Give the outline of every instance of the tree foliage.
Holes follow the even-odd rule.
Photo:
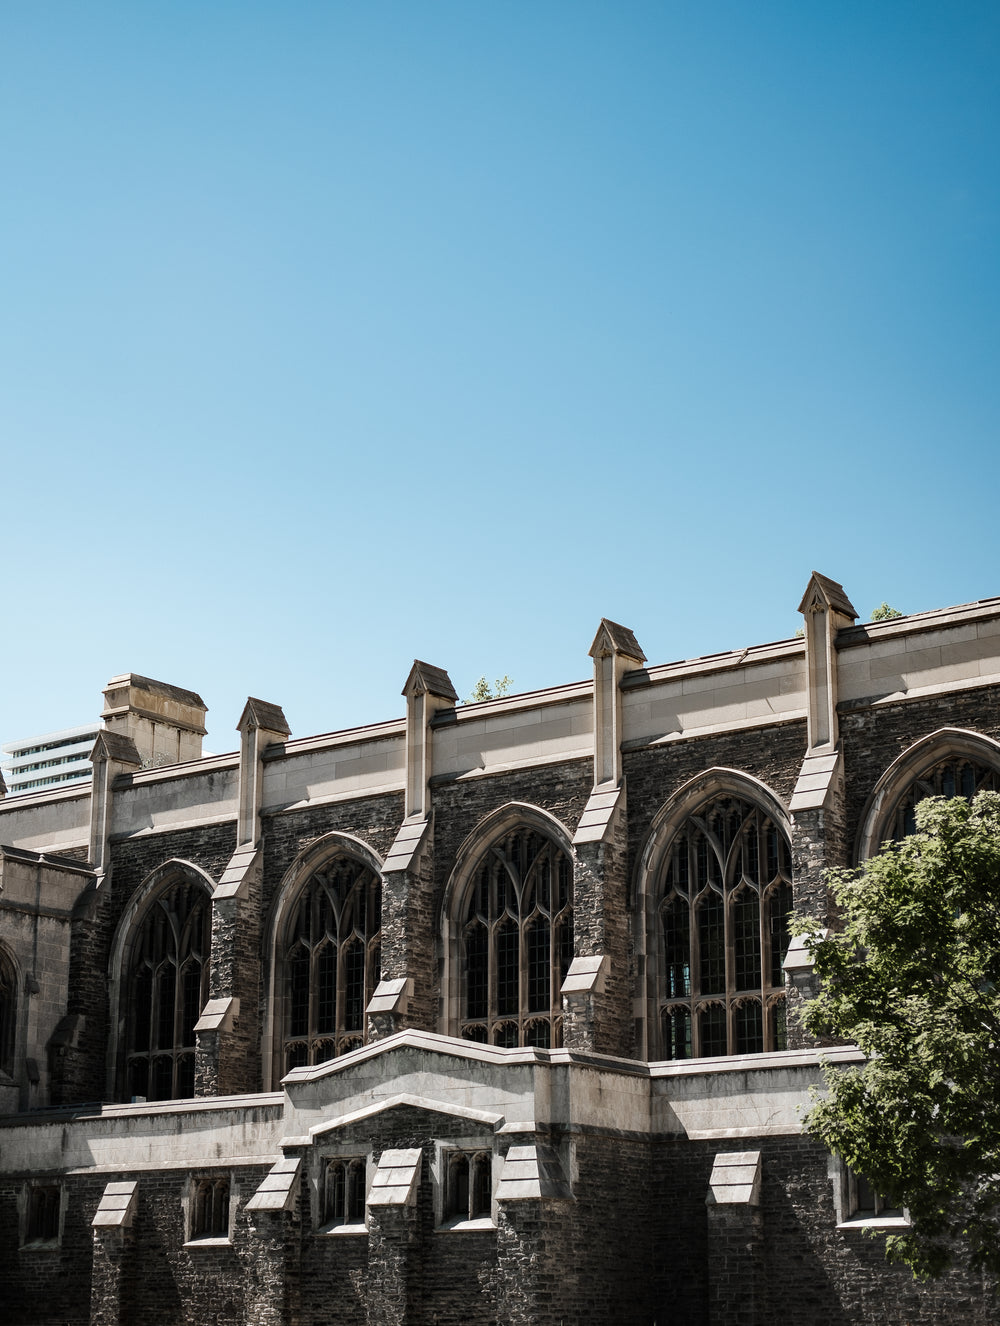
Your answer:
[[[513,680],[506,673],[502,678],[496,679],[492,689],[484,676],[480,677],[472,692],[464,703],[475,703],[500,698],[508,694],[513,684]]]
[[[911,1225],[887,1236],[887,1256],[910,1265],[916,1276],[937,1276],[953,1263],[1000,1273],[1000,949],[1000,795],[984,791],[972,800],[928,798],[916,807],[917,833],[889,846],[857,871],[833,873],[830,881],[843,923],[839,932],[819,940],[815,923],[799,917],[795,929],[807,935],[821,984],[819,995],[805,1005],[804,1023],[812,1033],[854,1041],[869,1057],[863,1067],[824,1069],[828,1095],[814,1104],[805,1122],[808,1129],[877,1189],[908,1210]]]
[[[904,615],[902,612],[892,607],[884,600],[881,604],[872,611],[870,619],[871,622],[876,622],[898,618]]]

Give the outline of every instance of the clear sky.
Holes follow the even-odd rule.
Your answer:
[[[1000,7],[994,1],[846,0],[835,5],[788,0],[460,0],[294,0],[12,0],[0,10],[0,390],[2,599],[0,741],[91,720],[110,676],[129,669],[200,691],[210,710],[207,749],[229,751],[247,694],[282,704],[295,736],[400,716],[400,690],[415,655],[447,669],[461,694],[506,671],[521,691],[588,677],[587,649],[602,615],[630,626],[653,663],[788,637],[811,569],[841,580],[864,619],[881,600],[911,612],[1000,594],[997,509],[1000,472]]]

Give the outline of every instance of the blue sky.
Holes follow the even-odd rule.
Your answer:
[[[662,662],[792,635],[798,601],[812,568],[841,580],[864,618],[883,599],[909,612],[1000,594],[996,508],[1000,411],[1000,9],[993,3],[760,3],[416,2],[45,1],[5,5],[0,16],[0,170],[3,645],[0,649],[0,741],[90,720],[109,677],[130,669],[198,690],[210,707],[207,749],[228,750],[247,693],[282,704],[296,736],[395,717],[413,656],[447,668],[460,692],[506,671],[521,691],[587,677],[587,650],[602,614],[631,626],[651,661]]]

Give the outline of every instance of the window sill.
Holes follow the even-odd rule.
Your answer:
[[[472,1220],[464,1219],[454,1219],[444,1222],[436,1228],[436,1232],[461,1232],[491,1230],[495,1230],[496,1226],[490,1217],[483,1217]]]
[[[366,1236],[369,1232],[367,1226],[363,1221],[356,1223],[327,1224],[316,1231],[319,1236],[325,1237],[348,1236]]]
[[[60,1247],[60,1241],[57,1239],[51,1239],[45,1240],[37,1239],[20,1245],[20,1252],[47,1252],[58,1251]]]
[[[232,1241],[228,1236],[224,1237],[204,1237],[191,1239],[183,1244],[184,1249],[209,1249],[228,1248],[232,1247]]]
[[[861,1229],[883,1229],[887,1230],[909,1228],[911,1223],[908,1217],[903,1216],[875,1215],[854,1216],[848,1220],[838,1223],[837,1229],[842,1230]]]

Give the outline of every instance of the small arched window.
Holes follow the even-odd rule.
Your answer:
[[[126,1096],[158,1100],[193,1097],[195,1074],[195,1027],[208,996],[209,959],[211,936],[211,907],[206,887],[188,880],[178,880],[159,893],[144,911],[131,946],[131,957],[124,980],[124,1006],[127,1010],[126,1033]]]
[[[734,795],[724,795],[715,798],[685,820],[671,839],[662,876],[658,924],[661,945],[659,1008],[663,1058],[672,1059],[754,1053],[786,1048],[783,962],[789,943],[789,917],[792,907],[790,852],[783,831],[761,808]]]
[[[223,1239],[229,1237],[230,1212],[230,1181],[228,1177],[219,1176],[212,1178],[206,1177],[195,1181],[193,1185],[190,1236],[191,1240],[206,1239]]]
[[[530,828],[517,828],[492,846],[474,872],[461,932],[464,984],[461,1033],[468,1040],[508,1047],[521,1046],[553,1047],[562,1044],[561,987],[573,955],[572,870],[568,855],[552,841]]]
[[[344,1159],[332,1159],[327,1162],[324,1174],[322,1209],[323,1223],[329,1226],[358,1225],[364,1224],[366,1211],[366,1161],[362,1156]]]
[[[899,798],[886,824],[887,835],[897,842],[916,831],[915,810],[917,804],[928,796],[939,796],[951,799],[960,796],[971,799],[978,791],[1000,791],[1000,779],[994,768],[966,756],[950,756],[933,764],[912,781]]]
[[[379,980],[380,950],[381,878],[371,867],[349,856],[338,856],[311,875],[292,910],[281,955],[284,978],[284,1072],[301,1065],[322,1063],[365,1043],[367,1005]]]

